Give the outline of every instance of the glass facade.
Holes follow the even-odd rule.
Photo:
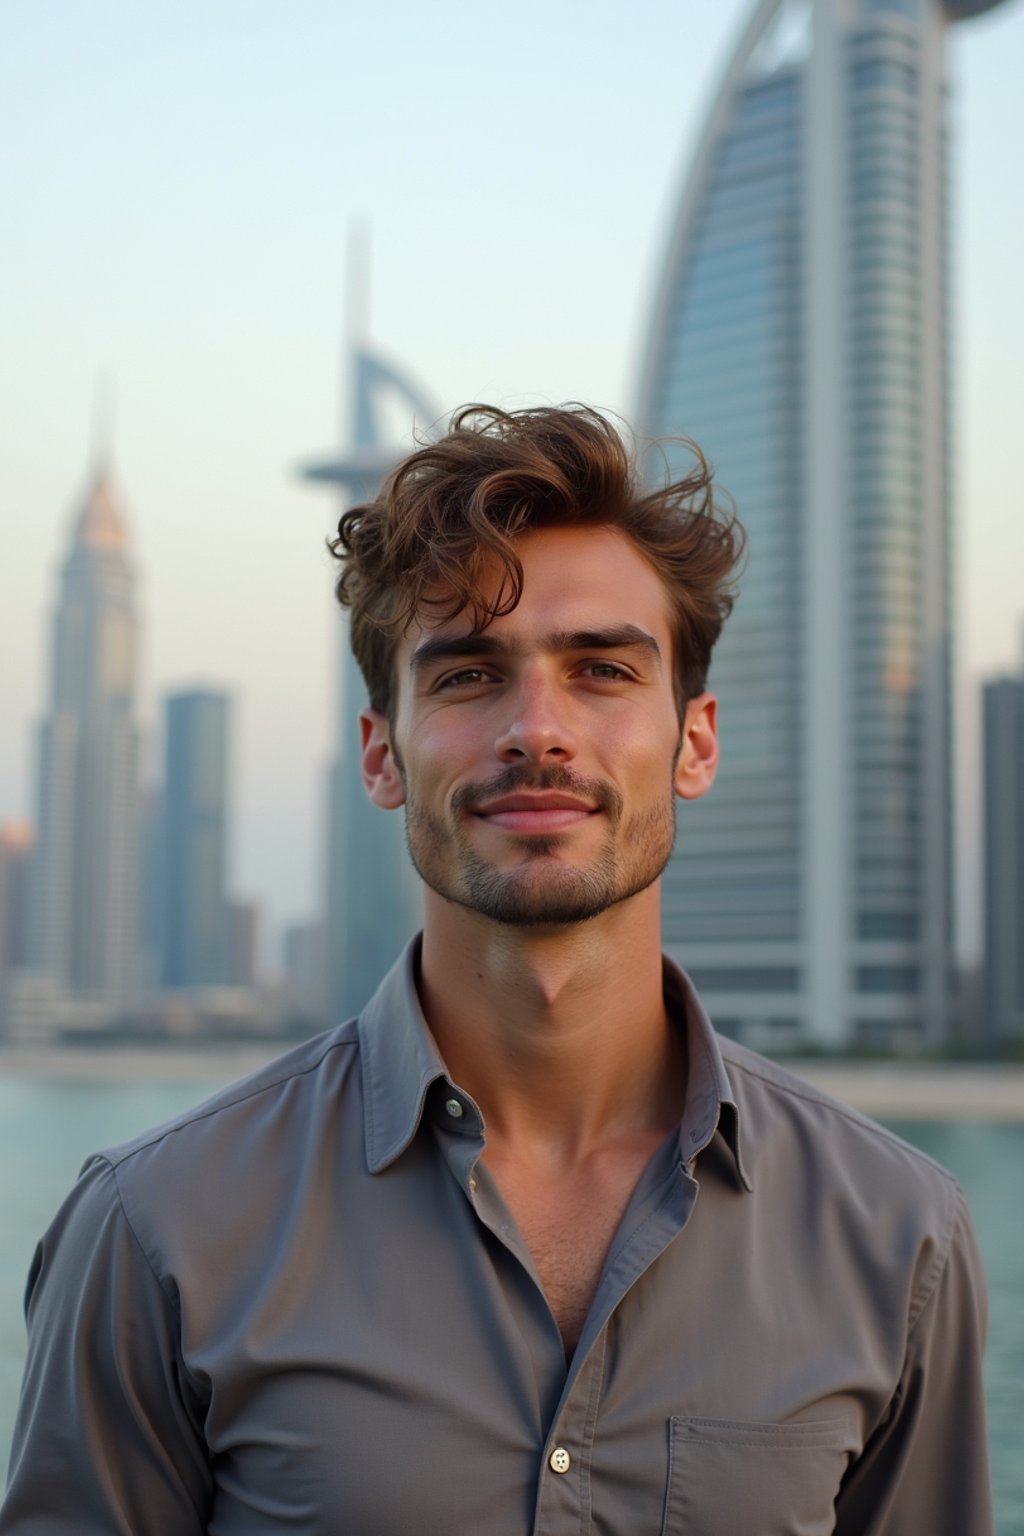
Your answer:
[[[764,940],[796,939],[799,928],[799,775],[793,771],[793,744],[801,729],[798,606],[800,555],[800,192],[798,160],[803,92],[798,75],[784,72],[743,92],[731,128],[723,134],[680,282],[657,391],[658,411],[650,426],[657,437],[684,432],[700,444],[740,507],[751,544],[743,597],[716,652],[713,683],[727,703],[721,718],[722,764],[714,795],[686,807],[681,818],[682,857],[673,861],[665,877],[666,930],[693,938]],[[762,970],[735,979],[745,991],[764,979]]]
[[[227,983],[230,979],[226,862],[227,770],[229,702],[225,695],[200,691],[174,695],[167,700],[165,753],[161,980],[166,988],[189,988]]]
[[[770,1036],[781,1021],[807,1038],[938,1038],[948,1025],[950,957],[949,442],[945,30],[949,22],[990,5],[942,5],[936,0],[809,0],[798,46],[780,47],[788,8],[779,0],[759,0],[730,61],[685,186],[654,307],[636,416],[645,436],[692,436],[712,461],[719,485],[734,498],[751,543],[741,597],[715,653],[710,683],[720,702],[721,768],[707,799],[680,807],[680,841],[664,880],[665,947],[703,979],[711,1012],[735,1033]]]
[[[984,965],[982,1017],[987,1034],[1024,1039],[1024,809],[1024,667],[1019,676],[996,679],[985,685],[983,717],[984,811]]]
[[[895,940],[918,937],[922,874],[921,780],[924,754],[922,702],[922,555],[930,517],[923,478],[921,255],[921,91],[920,34],[876,25],[857,30],[847,41],[847,167],[850,222],[848,306],[850,431],[848,471],[851,566],[851,752],[854,769],[854,906],[857,937]],[[911,966],[856,966],[853,983],[857,992],[907,992]],[[877,4],[864,7],[871,14],[895,11],[914,19],[917,7]]]

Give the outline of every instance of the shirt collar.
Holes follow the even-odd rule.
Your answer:
[[[378,1173],[395,1161],[407,1148],[420,1124],[427,1095],[434,1082],[447,1079],[444,1065],[422,1012],[416,986],[421,939],[418,934],[407,946],[361,1014],[358,1023],[362,1069],[367,1163],[371,1173]]]
[[[688,1163],[710,1144],[717,1130],[721,1134],[731,1154],[739,1177],[745,1189],[751,1193],[753,1186],[744,1162],[739,1110],[721,1052],[718,1037],[689,977],[668,956],[663,956],[663,983],[666,1006],[671,1017],[681,1022],[686,1032],[688,1073],[686,1094],[680,1126],[680,1148],[683,1161]]]
[[[417,987],[421,938],[413,938],[363,1011],[358,1022],[363,1083],[367,1164],[371,1173],[382,1172],[406,1150],[420,1126],[428,1096],[436,1083],[444,1085],[434,1091],[442,1100],[458,1099],[462,1112],[456,1123],[460,1132],[477,1135],[482,1129],[481,1116],[471,1097],[451,1081],[422,1012]],[[687,1039],[688,1081],[680,1131],[681,1156],[688,1164],[711,1142],[717,1130],[722,1134],[744,1187],[753,1189],[743,1163],[738,1109],[714,1030],[690,980],[670,959],[663,959],[665,999],[671,1016],[685,1027]]]

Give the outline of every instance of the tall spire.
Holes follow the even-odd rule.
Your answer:
[[[130,559],[126,520],[110,477],[109,407],[94,395],[85,486],[74,502],[71,545],[61,563],[58,600],[55,607],[48,707],[40,728],[37,767],[37,849],[32,880],[32,963],[70,997],[103,1004],[108,1013],[118,1012],[134,993],[137,923],[138,735],[135,724],[137,629],[134,602],[134,561]]]
[[[366,216],[352,219],[348,230],[346,284],[346,324],[349,355],[366,348],[369,340],[370,310],[371,230],[369,220]]]
[[[93,392],[92,422],[90,440],[90,463],[92,480],[98,482],[108,477],[112,466],[115,422],[116,386],[112,370],[97,370]]]
[[[74,538],[76,544],[96,550],[125,552],[129,543],[123,510],[114,492],[111,475],[113,453],[115,389],[113,375],[107,372],[98,374],[94,387],[90,448],[89,489],[77,519]]]
[[[126,552],[128,547],[127,531],[122,510],[113,490],[109,477],[104,473],[95,479],[78,517],[74,538],[76,544],[95,550],[114,552]]]

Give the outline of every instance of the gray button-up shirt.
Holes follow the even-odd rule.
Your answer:
[[[485,1125],[471,1097],[447,1076],[417,1003],[413,946],[359,1019],[303,1046],[172,1123],[90,1161],[38,1250],[28,1285],[29,1357],[0,1531],[21,1536],[126,1532],[179,1536],[279,1533],[600,1536],[986,1536],[991,1530],[982,1400],[983,1288],[967,1212],[953,1178],[896,1138],[749,1051],[718,1041],[685,977],[666,965],[667,1005],[686,1032],[689,1068],[684,1117],[644,1172],[616,1235],[571,1363],[519,1231],[481,1160]]]

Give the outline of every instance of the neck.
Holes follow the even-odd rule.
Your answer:
[[[682,1038],[669,1025],[663,1001],[657,884],[589,922],[554,931],[499,925],[428,892],[420,985],[424,1011],[450,1073],[480,1104],[488,1127],[488,1144],[543,1146],[566,1161],[581,1157],[613,1138],[668,1130],[680,1115],[684,1070]]]

